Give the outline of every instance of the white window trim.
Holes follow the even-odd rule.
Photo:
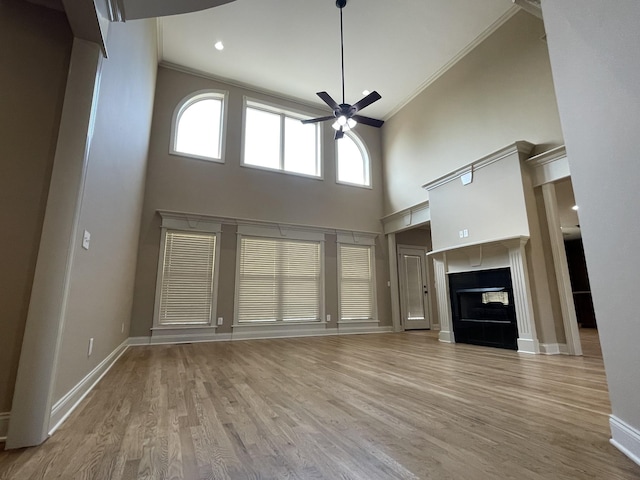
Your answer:
[[[350,186],[367,189],[373,189],[373,182],[371,168],[371,157],[368,148],[362,139],[352,130],[345,132],[345,136],[348,136],[356,145],[360,150],[364,158],[366,174],[369,181],[368,185],[343,181],[339,180],[339,164],[338,145],[338,141],[334,141],[335,147],[335,167],[336,183],[342,185]]]
[[[300,110],[284,108],[273,103],[244,96],[243,99],[242,122],[241,156],[240,163],[242,167],[288,175],[317,180],[324,181],[324,164],[322,156],[322,148],[323,124],[316,124],[316,158],[318,165],[319,175],[313,175],[289,171],[279,168],[278,169],[254,165],[245,163],[246,113],[248,107],[279,115],[281,116],[281,140],[280,163],[283,164],[284,132],[283,125],[285,116],[292,118],[301,120],[314,118],[314,115]]]
[[[221,224],[204,217],[160,212],[162,220],[161,229],[161,238],[158,262],[152,331],[152,336],[154,331],[159,333],[170,331],[174,333],[185,333],[196,330],[203,331],[215,331],[216,327],[215,319],[217,311],[218,288],[221,234]],[[160,325],[160,306],[166,238],[167,231],[176,231],[200,233],[212,233],[216,235],[214,258],[213,287],[211,311],[209,324],[192,324]]]
[[[290,327],[304,329],[311,325],[324,327],[326,323],[325,318],[326,304],[325,287],[325,237],[323,233],[317,231],[286,227],[261,225],[238,225],[236,251],[236,272],[234,292],[234,315],[232,328],[260,331],[260,329],[273,328],[286,329]],[[274,321],[254,323],[240,323],[238,318],[239,288],[241,253],[241,241],[243,236],[258,238],[279,238],[285,240],[295,240],[320,242],[320,286],[319,311],[320,321],[297,322],[293,321]]]
[[[372,235],[364,234],[356,232],[339,232],[337,235],[337,272],[338,294],[338,324],[364,324],[379,323],[378,310],[377,286],[376,271],[376,256],[375,247],[376,237]],[[371,253],[373,260],[372,279],[373,293],[372,297],[373,305],[373,319],[357,319],[343,320],[342,317],[341,304],[342,306],[341,292],[342,266],[340,244],[351,245],[359,245],[371,247]]]
[[[179,102],[175,108],[172,116],[170,142],[170,147],[169,151],[170,155],[218,163],[225,163],[226,133],[227,129],[228,107],[228,92],[223,90],[206,89],[194,92],[186,96]],[[222,104],[220,128],[220,158],[191,154],[178,151],[175,148],[177,137],[177,133],[178,119],[183,112],[193,104],[207,98],[214,98],[222,100]]]

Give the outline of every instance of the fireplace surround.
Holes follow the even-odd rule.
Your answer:
[[[506,268],[494,269],[448,274],[453,330],[457,342],[516,350],[518,334],[515,308],[510,269]]]

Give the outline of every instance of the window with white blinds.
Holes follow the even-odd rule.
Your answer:
[[[321,320],[322,284],[321,241],[286,240],[277,238],[263,238],[243,236],[240,239],[240,248],[237,287],[237,324],[268,322],[312,322]]]
[[[159,326],[199,324],[210,324],[214,300],[214,282],[216,239],[215,233],[197,233],[174,231],[166,231],[165,246],[163,259],[158,321]]]
[[[374,320],[376,316],[373,245],[361,245],[339,244],[339,267],[340,317],[340,321],[351,321]]]

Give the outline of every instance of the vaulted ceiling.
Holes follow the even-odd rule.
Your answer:
[[[280,94],[320,106],[325,106],[314,93],[325,90],[340,103],[341,95],[339,10],[333,0],[237,0],[218,7],[187,14],[159,18],[159,41],[161,61],[233,82]],[[349,0],[343,11],[346,103],[354,103],[362,97],[363,90],[378,90],[383,99],[367,108],[366,115],[387,119],[424,87],[518,10],[511,0]],[[224,50],[218,51],[213,46],[218,41],[224,42]]]

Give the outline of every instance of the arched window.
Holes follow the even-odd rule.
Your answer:
[[[199,92],[184,99],[175,110],[172,125],[172,139],[170,153],[178,155],[223,162],[224,142],[223,130],[226,92],[212,91]]]
[[[351,133],[346,133],[342,139],[336,141],[337,169],[337,179],[338,183],[342,183],[361,186],[371,187],[370,172],[370,161],[366,149],[360,140],[356,136]]]

